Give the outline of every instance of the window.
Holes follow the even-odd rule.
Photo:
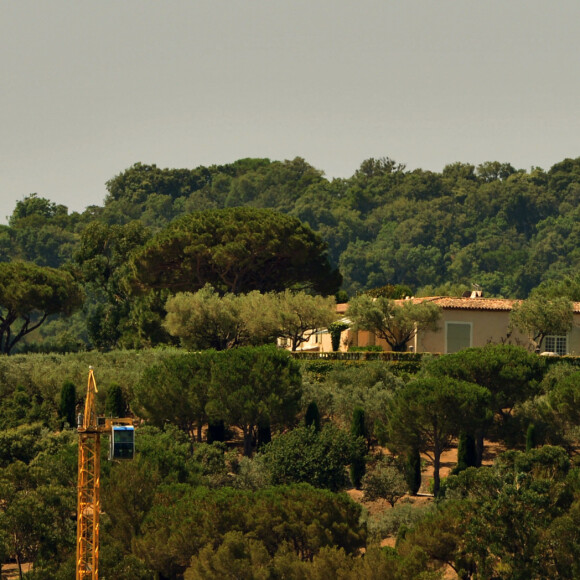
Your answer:
[[[447,322],[445,327],[446,331],[446,353],[453,353],[463,349],[471,347],[472,341],[472,323],[460,322]]]
[[[567,354],[567,336],[546,336],[544,340],[544,351],[551,352],[555,353],[562,356]]]

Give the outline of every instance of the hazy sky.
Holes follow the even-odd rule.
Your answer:
[[[0,0],[0,181],[1,221],[12,213],[16,202],[32,192],[77,211],[104,203],[105,182],[136,162],[174,168],[232,162],[243,157],[265,157],[280,160],[301,156],[331,177],[349,177],[365,158],[388,156],[411,167],[441,171],[447,163],[458,162],[510,161],[516,168],[544,167],[580,154],[580,1],[574,0],[215,0]]]

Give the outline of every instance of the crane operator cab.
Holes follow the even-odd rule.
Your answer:
[[[125,425],[113,425],[111,429],[109,457],[110,460],[121,459],[126,459],[130,460],[134,458],[135,448],[134,433],[135,431],[133,426]]]

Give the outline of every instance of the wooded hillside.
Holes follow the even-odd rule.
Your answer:
[[[441,173],[410,169],[388,158],[365,160],[351,178],[330,180],[300,157],[292,160],[241,159],[230,164],[190,169],[165,169],[138,163],[107,181],[108,194],[102,206],[91,206],[79,215],[34,193],[18,202],[7,224],[0,229],[0,261],[24,260],[51,267],[65,266],[84,284],[89,299],[83,313],[84,327],[92,328],[106,345],[108,332],[135,309],[135,299],[128,294],[126,281],[128,257],[177,218],[196,212],[242,206],[271,209],[297,219],[318,234],[327,245],[330,268],[338,268],[343,278],[343,299],[358,292],[388,284],[406,284],[415,293],[452,293],[478,283],[487,296],[524,298],[542,282],[576,275],[580,261],[580,158],[564,160],[550,168],[515,169],[510,163],[490,162],[476,166],[464,163],[448,164]],[[141,298],[141,311],[160,311],[165,298]],[[87,329],[72,332],[68,342],[82,341]],[[168,337],[150,328],[154,341],[166,341]],[[130,338],[123,346],[132,346]]]

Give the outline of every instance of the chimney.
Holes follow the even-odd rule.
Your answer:
[[[470,296],[470,298],[479,298],[483,297],[483,292],[481,286],[477,285],[478,284],[473,284],[472,286],[472,290]]]

